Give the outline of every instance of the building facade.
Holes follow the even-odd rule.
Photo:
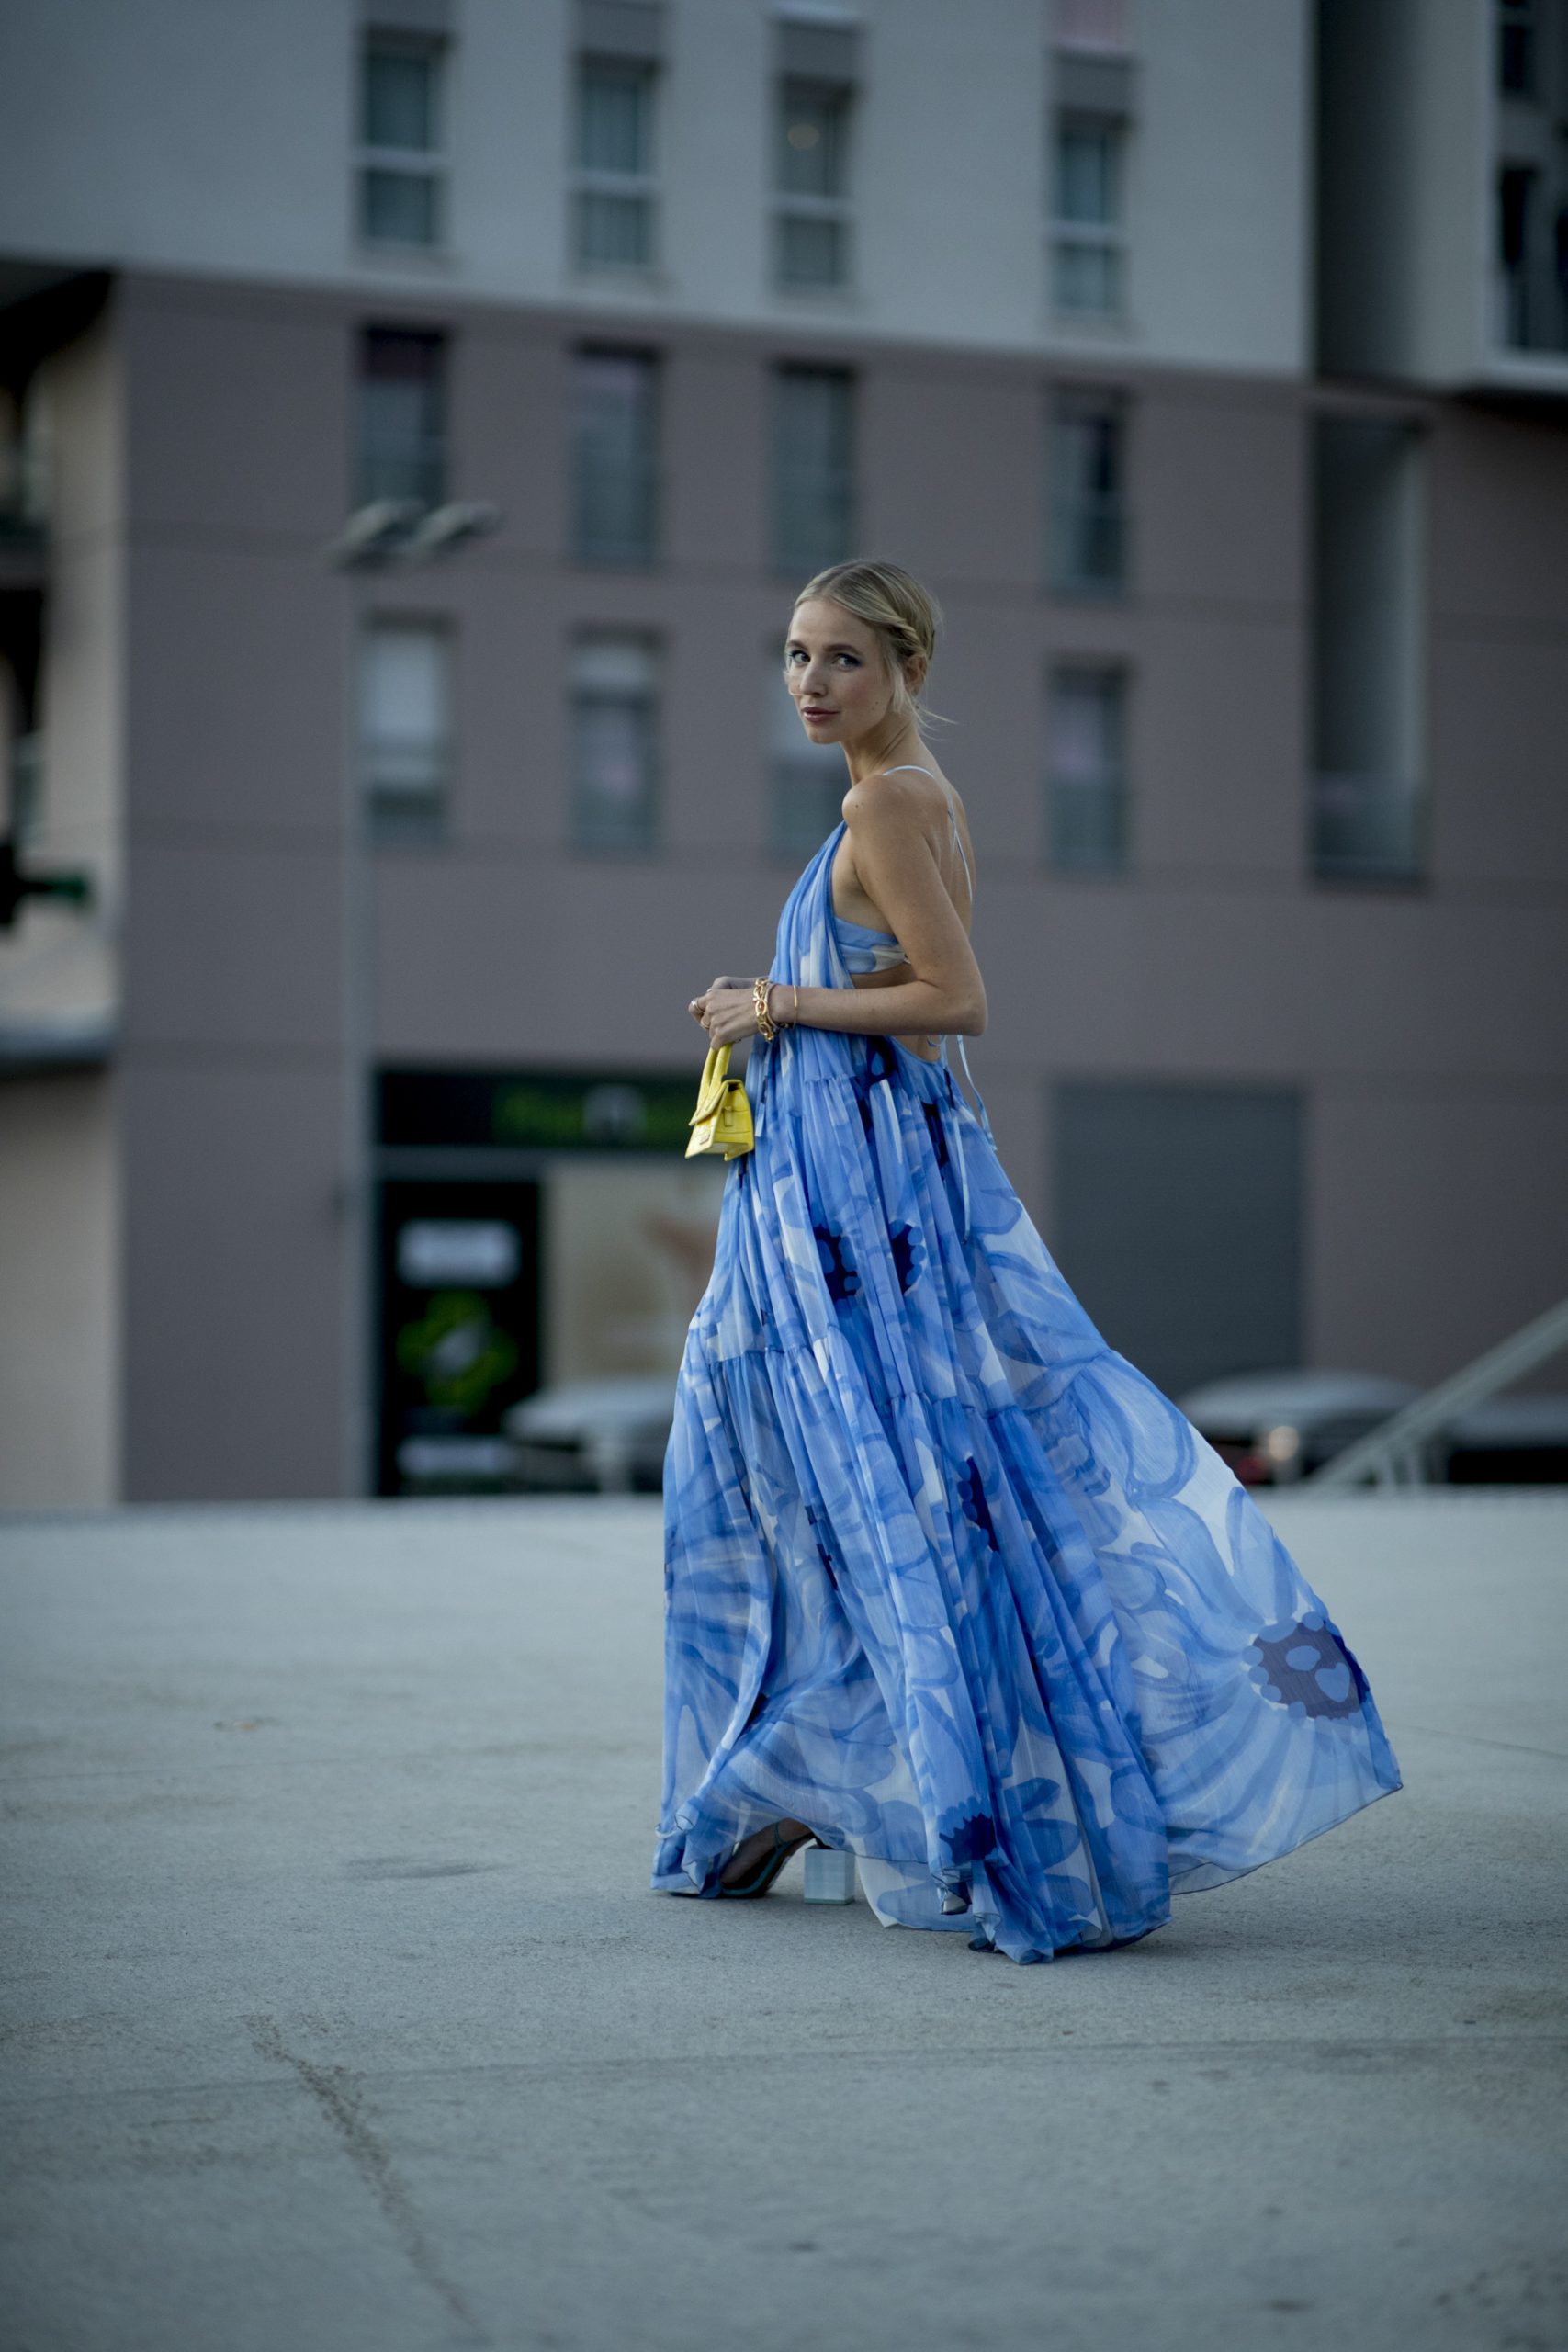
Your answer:
[[[20,9],[0,122],[0,341],[10,402],[0,609],[15,857],[24,880],[86,878],[91,899],[27,895],[0,935],[1,1499],[21,1504],[405,1490],[491,1475],[500,1415],[543,1383],[671,1371],[711,1246],[718,1173],[679,1156],[703,1042],[684,1006],[716,973],[764,968],[781,898],[837,816],[843,771],[800,744],[778,660],[794,587],[839,553],[881,551],[927,577],[944,603],[937,745],[972,814],[989,1026],[971,1055],[1010,1173],[1106,1336],[1171,1391],[1222,1371],[1305,1363],[1435,1379],[1568,1290],[1565,690],[1568,674],[1568,253],[1551,133],[1568,117],[1568,15],[1562,6],[1347,0],[901,0],[773,11],[760,0],[275,0],[247,8]],[[357,565],[385,525],[410,560]]]

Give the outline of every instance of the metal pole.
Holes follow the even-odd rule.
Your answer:
[[[373,1023],[372,929],[360,739],[360,691],[367,603],[364,572],[350,566],[341,806],[340,993],[341,1159],[339,1204],[341,1239],[341,1490],[353,1499],[373,1489],[369,1458],[372,1417],[369,1393],[373,1353],[369,1326],[372,1298],[369,1102]]]
[[[423,510],[414,502],[381,499],[355,511],[328,555],[348,576],[348,642],[345,650],[341,806],[340,1156],[342,1410],[339,1483],[344,1495],[354,1498],[376,1490],[375,1333],[374,1072],[377,1044],[377,944],[374,862],[370,853],[361,758],[360,700],[369,573],[393,563],[414,568],[441,559],[497,528],[503,517],[494,505],[468,501]]]

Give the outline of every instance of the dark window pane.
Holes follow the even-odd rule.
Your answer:
[[[1119,164],[1120,132],[1114,125],[1068,118],[1059,125],[1056,142],[1055,215],[1058,220],[1112,227],[1120,217]]]
[[[653,648],[642,639],[607,636],[583,641],[576,650],[573,671],[573,838],[579,848],[644,854],[656,846],[658,818],[657,657]]]
[[[394,330],[369,330],[361,347],[359,500],[363,503],[381,499],[415,500],[429,506],[441,503],[445,493],[446,450],[445,447],[444,341],[439,335]]]
[[[1126,565],[1124,496],[1124,421],[1120,402],[1069,395],[1057,401],[1052,423],[1048,465],[1049,492],[1050,576],[1053,585],[1066,594],[1105,595],[1119,594],[1124,583]]]
[[[378,622],[371,627],[362,645],[360,676],[360,752],[362,782],[373,836],[380,842],[428,840],[439,836],[450,765],[450,646],[446,631],[439,626],[416,622]]]
[[[582,170],[641,176],[652,171],[652,71],[645,68],[588,59],[581,68],[578,88],[578,165]]]
[[[1536,0],[1499,0],[1497,71],[1500,88],[1506,94],[1527,96],[1534,94],[1536,80]]]
[[[852,378],[841,370],[786,368],[777,370],[774,381],[774,548],[776,563],[787,572],[809,574],[852,553],[853,525],[853,390]]]
[[[361,233],[368,242],[431,245],[439,242],[439,209],[437,183],[434,175],[367,168],[362,175]]]
[[[774,180],[780,192],[836,198],[845,195],[848,94],[801,82],[785,82],[781,88],[777,119]]]
[[[577,356],[574,373],[575,548],[580,557],[593,561],[646,565],[656,553],[657,362],[644,354],[583,353]]]
[[[430,152],[437,145],[436,84],[438,62],[434,52],[371,44],[365,52],[362,91],[362,141],[366,146]]]
[[[1076,666],[1058,668],[1052,680],[1049,723],[1049,822],[1051,859],[1057,866],[1075,871],[1107,871],[1122,867],[1125,859],[1125,677],[1120,670]]]

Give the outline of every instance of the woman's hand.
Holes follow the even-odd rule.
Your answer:
[[[690,1002],[689,1010],[701,1025],[706,1026],[709,1001],[720,992],[750,991],[754,985],[753,979],[748,977],[722,976],[711,982],[707,989]]]
[[[757,1034],[754,979],[725,976],[716,979],[703,995],[691,1001],[689,1010],[705,1030],[714,1046],[730,1046]]]

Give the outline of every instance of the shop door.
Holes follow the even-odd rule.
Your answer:
[[[377,1359],[378,1365],[378,1491],[384,1495],[495,1491],[506,1486],[511,1454],[502,1426],[506,1410],[539,1385],[539,1185],[534,1182],[391,1181],[379,1192]]]

